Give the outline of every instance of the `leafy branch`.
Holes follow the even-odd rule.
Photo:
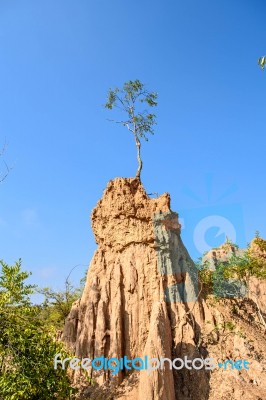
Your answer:
[[[145,107],[157,107],[157,93],[147,91],[144,85],[139,80],[131,81],[126,82],[121,89],[117,88],[108,90],[108,98],[104,108],[111,110],[115,107],[126,114],[126,118],[122,120],[110,120],[112,121],[126,127],[134,136],[135,142],[137,149],[137,153],[138,167],[136,177],[140,179],[141,172],[143,163],[141,157],[141,138],[148,141],[147,134],[154,134],[153,126],[156,124],[156,115],[148,111]]]

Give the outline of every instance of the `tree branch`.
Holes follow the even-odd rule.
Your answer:
[[[4,159],[3,162],[5,166],[6,171],[5,172],[1,174],[0,179],[0,183],[4,181],[8,175],[12,168],[8,166],[6,162],[5,161]],[[4,145],[2,148],[0,152],[0,158],[5,153],[7,146],[7,144],[6,139]]]

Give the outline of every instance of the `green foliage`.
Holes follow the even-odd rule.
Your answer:
[[[68,356],[62,345],[54,340],[54,333],[48,330],[45,324],[39,317],[39,307],[32,306],[29,295],[33,293],[34,286],[25,284],[25,280],[29,277],[29,273],[21,271],[21,259],[14,266],[10,266],[0,260],[2,269],[0,277],[0,394],[0,400],[33,400],[72,399],[75,391],[71,386],[69,378],[65,370],[60,369],[54,370],[53,361],[55,354],[62,352],[63,358]]]
[[[231,321],[224,321],[223,323],[219,323],[215,325],[214,330],[218,332],[226,331],[233,332],[236,330],[236,325]]]
[[[240,255],[233,254],[225,261],[218,261],[214,270],[211,270],[208,261],[203,261],[204,257],[197,262],[196,265],[199,272],[199,278],[207,294],[214,294],[218,297],[243,297],[249,278],[252,276],[263,279],[266,279],[266,256],[262,256],[263,252],[266,252],[266,241],[259,237],[258,231],[253,242],[252,247],[250,247]],[[257,246],[257,255],[254,251],[254,245]]]
[[[235,331],[236,327],[236,325],[231,321],[225,321],[224,325],[224,329],[227,330],[231,332]]]
[[[26,285],[24,281],[28,278],[30,274],[26,272],[21,271],[21,259],[13,266],[9,266],[0,259],[0,264],[2,268],[2,273],[0,276],[0,310],[4,307],[13,306],[29,306],[30,302],[29,299],[29,295],[33,293],[35,286],[33,285]]]
[[[250,261],[248,255],[247,257],[247,253],[243,253],[243,255],[239,256],[237,256],[233,254],[227,261],[221,262],[218,265],[216,269],[217,273],[218,274],[223,275],[224,279],[230,279],[245,280],[248,274],[249,268],[249,263]]]
[[[258,64],[262,69],[263,70],[265,69],[266,63],[266,56],[262,56],[264,57],[260,57],[258,60]]]
[[[254,240],[253,241],[254,244],[258,246],[261,251],[266,251],[266,240],[262,239],[259,235],[259,232],[257,231],[255,232],[257,233]]]
[[[213,271],[211,271],[209,267],[209,263],[206,261],[202,262],[202,260],[200,257],[196,263],[196,267],[198,270],[198,276],[200,281],[203,285],[203,287],[205,290],[205,292],[212,292],[213,288]]]
[[[148,92],[143,84],[138,80],[132,81],[130,80],[124,84],[122,88],[109,89],[108,98],[105,107],[111,110],[115,107],[120,110],[126,115],[125,119],[116,121],[115,122],[123,125],[134,135],[137,147],[139,168],[138,167],[137,175],[139,178],[142,167],[142,162],[140,158],[140,138],[144,138],[144,140],[148,141],[147,133],[154,134],[153,126],[156,124],[156,115],[147,111],[146,107],[157,107],[157,93],[153,92]]]
[[[257,246],[259,254],[255,254],[251,247],[247,249],[247,253],[249,260],[249,264],[248,268],[250,275],[255,276],[258,278],[262,279],[266,279],[266,254],[265,256],[266,248],[266,240],[264,240],[260,237],[258,236],[257,235],[253,241],[253,245]]]
[[[67,279],[65,283],[65,289],[62,291],[56,291],[48,287],[44,288],[39,288],[38,291],[40,294],[44,295],[45,299],[40,310],[40,318],[45,321],[53,327],[57,329],[62,329],[64,325],[66,319],[69,313],[73,303],[81,297],[84,286],[84,279],[82,279],[80,283],[80,287],[76,288]]]
[[[130,80],[124,84],[122,89],[117,88],[109,90],[108,99],[105,105],[106,109],[113,109],[115,106],[127,114],[127,119],[123,121],[117,121],[128,128],[133,134],[148,140],[146,133],[154,134],[153,126],[156,122],[156,116],[152,113],[148,113],[146,109],[140,110],[138,106],[144,103],[151,107],[157,106],[157,93],[147,91],[142,83],[138,80],[132,81]]]
[[[202,265],[199,261],[197,266],[199,270],[199,277],[200,281],[203,285],[204,292],[208,295],[209,294],[214,294],[218,298],[229,297],[242,297],[243,287],[244,284],[242,279],[239,278],[245,273],[242,271],[242,267],[244,270],[246,266],[244,259],[233,256],[227,261],[219,262],[216,266],[215,270],[211,270],[209,267],[209,263],[205,261]]]

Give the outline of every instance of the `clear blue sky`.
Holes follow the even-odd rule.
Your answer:
[[[266,74],[257,65],[257,58],[266,53],[266,5],[264,0],[186,0],[136,0],[132,2],[121,0],[62,0],[28,1],[0,0],[0,143],[9,142],[4,160],[14,168],[0,188],[0,257],[11,264],[21,256],[24,268],[33,272],[32,280],[39,284],[60,287],[72,267],[78,264],[88,264],[96,247],[90,225],[90,212],[100,198],[108,180],[120,176],[133,177],[137,168],[134,141],[125,129],[107,121],[112,115],[102,107],[109,87],[119,86],[129,79],[139,79],[159,94],[158,121],[155,134],[143,147],[144,166],[142,180],[148,192],[170,192],[172,199],[172,209],[180,213],[183,224],[183,239],[194,259],[199,255],[202,243],[219,244],[224,238],[228,223],[235,228],[237,242],[242,245],[251,240],[256,229],[266,238],[266,213],[265,110]],[[199,223],[203,225],[204,237],[192,238]],[[76,283],[85,269],[84,265],[71,274]]]

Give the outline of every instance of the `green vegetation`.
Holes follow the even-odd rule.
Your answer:
[[[154,134],[153,126],[156,124],[156,115],[148,112],[144,106],[153,107],[157,106],[157,93],[153,92],[148,92],[143,84],[138,80],[132,81],[130,80],[123,85],[122,89],[117,88],[108,90],[108,99],[105,105],[106,109],[112,109],[115,107],[121,110],[126,115],[126,119],[115,121],[114,122],[121,124],[127,128],[134,136],[135,142],[137,149],[137,153],[138,167],[136,177],[140,178],[142,167],[142,161],[140,153],[141,149],[141,143],[140,139],[143,138],[148,142],[147,133]]]
[[[213,329],[206,335],[203,338],[208,345],[217,345],[219,344],[221,354],[221,358],[224,358],[226,351],[227,342],[229,337],[239,336],[240,337],[245,339],[246,337],[245,333],[240,329],[237,329],[237,327],[233,322],[229,320],[222,322],[224,323],[219,323],[215,325]]]
[[[255,276],[259,278],[266,279],[266,240],[264,240],[258,236],[253,240],[253,244],[257,247],[257,254],[254,253],[251,248],[248,248],[249,268],[248,267],[249,273],[249,274]],[[263,257],[262,252],[265,252]]]
[[[251,246],[249,245],[247,249],[240,255],[233,254],[225,261],[218,261],[214,270],[211,270],[208,261],[203,261],[204,257],[197,262],[196,264],[199,271],[199,277],[200,281],[203,285],[204,291],[208,294],[215,294],[216,297],[243,297],[244,288],[248,285],[249,279],[252,275],[260,279],[266,279],[266,257],[262,255],[266,250],[266,241],[259,237],[259,233],[257,232]]]
[[[55,354],[61,353],[63,358],[69,356],[61,343],[55,341],[55,331],[40,315],[40,307],[31,304],[30,296],[36,288],[32,285],[28,285],[24,282],[29,277],[29,273],[21,271],[21,259],[15,265],[11,266],[1,261],[0,288],[0,400],[27,400],[72,399],[76,390],[72,387],[66,371],[60,368],[54,369],[53,361]]]
[[[80,285],[77,289],[72,285],[68,278],[66,279],[65,284],[65,288],[61,291],[57,291],[47,287],[42,289],[39,287],[38,292],[43,295],[45,299],[40,310],[40,317],[48,324],[53,328],[59,330],[63,329],[66,319],[70,311],[72,304],[81,297],[85,282],[85,277],[80,280]]]
[[[214,332],[215,331],[221,334],[222,332],[227,333],[233,333],[240,336],[241,337],[243,337],[243,333],[241,330],[237,330],[237,326],[231,321],[227,320],[229,321],[225,321],[222,323],[216,324],[214,328]]]
[[[264,71],[266,64],[266,56],[262,56],[264,57],[260,57],[258,60],[258,64]]]

